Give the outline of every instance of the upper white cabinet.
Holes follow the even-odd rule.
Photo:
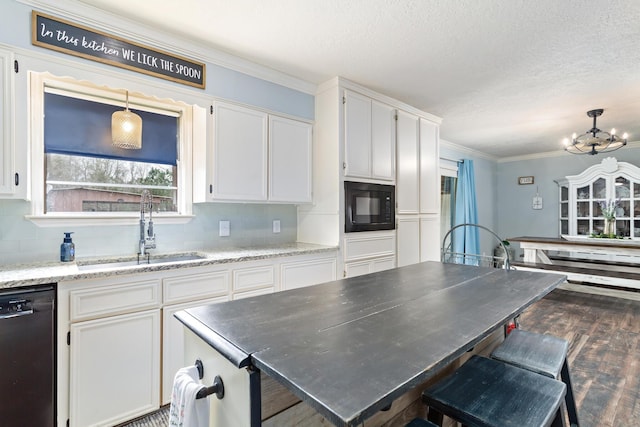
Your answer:
[[[558,181],[560,193],[559,207],[560,229],[560,234],[588,236],[592,234],[599,235],[605,233],[605,218],[601,205],[610,202],[617,202],[615,210],[615,234],[620,237],[631,238],[640,238],[640,169],[634,165],[626,162],[619,162],[613,157],[603,159],[601,163],[590,167],[578,175],[568,176]]]
[[[395,109],[390,106],[346,89],[344,93],[345,115],[345,165],[344,169],[346,177],[364,178],[393,181],[395,177]]]
[[[281,117],[269,115],[269,187],[268,196],[270,201],[298,203],[312,201],[311,187],[312,173],[312,126],[307,123]]]
[[[0,160],[0,197],[11,197],[14,193],[17,185],[14,167],[14,148],[13,119],[13,102],[14,88],[12,76],[13,56],[11,52],[0,49],[0,152],[3,156]]]
[[[398,111],[397,128],[397,173],[396,188],[397,214],[415,214],[419,213],[420,203],[420,188],[419,181],[420,173],[419,126],[418,128],[419,120],[418,116],[402,111]]]
[[[267,183],[268,151],[267,140],[268,118],[266,113],[232,104],[220,103],[214,103],[214,132],[212,152],[213,162],[213,182],[211,191],[213,199],[252,201],[267,201]]]
[[[207,147],[194,147],[194,202],[210,201],[274,202],[289,203],[311,203],[312,125],[306,122],[289,119],[254,109],[229,103],[215,102],[212,110],[213,118],[213,129],[211,141]],[[201,170],[210,168],[209,173],[203,174]]]
[[[420,158],[420,212],[426,214],[440,214],[440,184],[439,161],[439,125],[420,117],[419,124]]]

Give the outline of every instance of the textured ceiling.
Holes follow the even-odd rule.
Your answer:
[[[640,140],[640,1],[634,0],[332,0],[189,0],[155,2],[147,0],[79,0],[85,3],[159,29],[170,31],[312,83],[321,83],[335,76],[341,76],[443,118],[441,139],[498,157],[504,157],[560,150],[563,137],[588,130],[592,124],[585,112],[591,109],[604,108],[606,113],[598,119],[598,127],[606,131],[612,127],[630,133],[630,141]]]

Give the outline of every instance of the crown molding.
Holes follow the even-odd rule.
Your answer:
[[[454,150],[458,152],[463,153],[479,158],[491,161],[497,162],[500,160],[496,157],[483,152],[478,151],[474,149],[460,145],[447,141],[443,139],[440,139],[440,147],[449,149]]]
[[[74,0],[58,0],[54,2],[43,0],[17,0],[18,2],[32,7],[38,10],[109,33],[146,45],[186,57],[220,66],[273,83],[311,95],[316,93],[317,85],[276,70],[224,52],[182,36],[160,31],[148,25],[97,8]]]
[[[572,156],[576,156],[576,154],[567,153],[565,150],[557,150],[554,151],[518,156],[505,157],[497,159],[498,163],[502,163],[520,161],[532,160],[546,158],[565,156],[569,154]],[[620,150],[631,149],[636,149],[640,148],[640,141],[634,141],[628,142],[625,147],[620,148]],[[610,152],[606,153],[602,153],[603,156],[614,152]],[[584,155],[589,155],[587,154],[581,154]]]

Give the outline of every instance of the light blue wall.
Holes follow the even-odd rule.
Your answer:
[[[179,225],[156,224],[158,251],[202,250],[229,247],[251,246],[295,242],[297,223],[296,207],[292,205],[230,204],[211,203],[193,206],[195,218],[187,224]],[[40,228],[24,217],[31,212],[29,203],[24,201],[0,200],[0,264],[23,262],[59,260],[59,248],[64,231],[72,231],[78,257],[135,254],[139,230],[137,226],[75,227],[71,230],[59,228]],[[177,83],[162,81],[167,86],[231,100],[306,119],[314,119],[314,96],[309,94],[251,76],[207,62],[207,90],[192,89]],[[124,75],[132,75],[150,82],[158,82],[156,78],[37,47],[31,45],[31,7],[11,0],[1,0],[0,25],[0,44],[36,51],[46,55],[57,56],[73,62],[111,70]],[[231,236],[222,238],[218,236],[218,220],[229,220],[231,224]],[[272,219],[281,220],[281,234],[272,233]]]

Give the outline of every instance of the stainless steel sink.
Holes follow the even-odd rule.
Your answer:
[[[163,264],[176,263],[178,262],[205,259],[206,256],[195,254],[177,254],[179,255],[158,256],[149,258],[145,258],[126,260],[120,260],[111,262],[102,260],[97,262],[86,262],[79,261],[77,266],[79,270],[85,271],[90,270],[95,270],[116,269],[125,267]]]

